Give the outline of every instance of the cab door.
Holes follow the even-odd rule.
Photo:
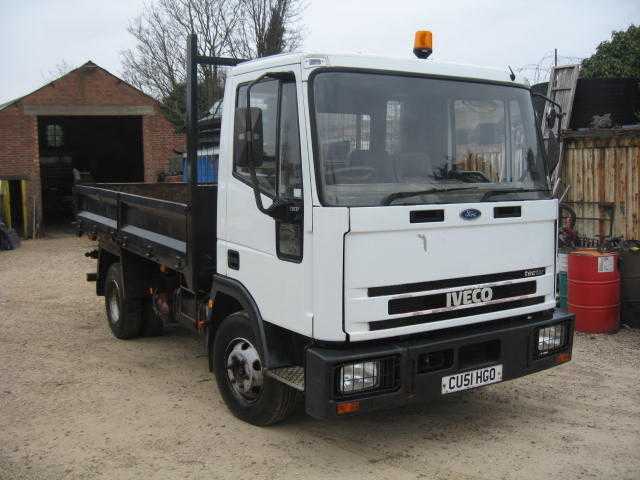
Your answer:
[[[220,162],[230,166],[226,172],[226,216],[218,258],[226,263],[226,274],[242,283],[252,296],[264,320],[310,337],[312,333],[312,317],[309,305],[311,252],[311,203],[309,177],[302,172],[307,172],[306,139],[300,113],[303,107],[299,65],[281,68],[276,78],[262,77],[264,71],[239,76],[231,84],[234,88],[233,96],[229,91],[224,101],[232,101],[237,108],[246,106],[248,90],[251,107],[260,109],[262,121],[262,154],[257,164],[255,174],[264,207],[268,207],[276,200],[291,200],[302,207],[300,218],[292,221],[277,221],[257,208],[250,166],[243,165],[237,148],[226,148],[226,154],[233,157],[233,161]],[[233,135],[233,129],[228,124],[225,133]],[[243,121],[241,117],[232,120],[227,117],[227,122]]]

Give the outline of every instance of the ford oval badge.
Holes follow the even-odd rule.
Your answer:
[[[482,213],[478,210],[473,208],[463,210],[460,214],[460,217],[465,220],[472,220],[480,217]]]

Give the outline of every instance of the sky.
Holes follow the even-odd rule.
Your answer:
[[[368,53],[398,57],[412,57],[413,34],[416,30],[427,29],[433,32],[434,42],[433,60],[505,68],[510,65],[517,71],[525,67],[522,74],[534,82],[541,76],[533,67],[544,58],[547,65],[552,59],[553,49],[558,48],[561,64],[591,55],[600,42],[609,38],[612,30],[625,30],[631,23],[640,24],[640,0],[554,0],[438,0],[308,0],[302,19],[305,33],[303,50],[311,52],[345,52]],[[117,75],[121,74],[121,51],[134,46],[134,41],[127,31],[128,23],[142,11],[144,0],[0,0],[0,103],[30,92],[55,78],[57,67],[63,63],[75,67],[91,60]]]

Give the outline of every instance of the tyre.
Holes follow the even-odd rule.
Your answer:
[[[296,390],[264,374],[261,346],[256,337],[249,316],[244,312],[237,312],[227,317],[222,323],[216,333],[212,352],[214,371],[219,390],[227,406],[236,417],[257,426],[268,426],[283,420],[293,412],[296,404],[297,394]]]
[[[141,300],[126,299],[123,287],[121,264],[116,262],[109,267],[106,278],[105,287],[105,301],[107,317],[110,329],[115,337],[121,339],[128,339],[136,337],[140,335],[143,324],[143,305]]]

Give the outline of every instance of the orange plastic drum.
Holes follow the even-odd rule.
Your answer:
[[[577,331],[592,333],[611,333],[619,330],[620,318],[620,274],[618,253],[602,252],[590,249],[582,249],[570,253],[568,259],[568,310],[576,315],[575,326]]]

